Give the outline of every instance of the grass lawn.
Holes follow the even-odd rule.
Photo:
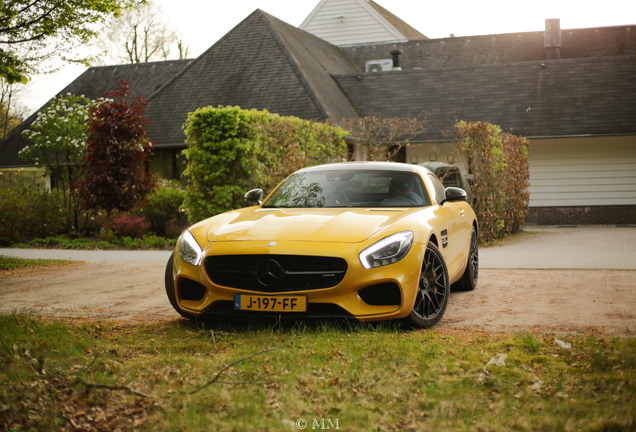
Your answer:
[[[636,338],[611,338],[598,335],[490,334],[479,332],[402,331],[388,326],[350,325],[331,322],[317,324],[301,323],[284,326],[264,322],[203,328],[182,320],[137,325],[92,321],[44,321],[24,315],[0,315],[0,430],[57,430],[238,431],[296,431],[337,429],[349,431],[437,430],[570,430],[611,431],[632,430],[636,425]]]
[[[74,265],[78,263],[66,260],[34,259],[25,259],[0,255],[0,272],[27,268],[60,266],[67,265]]]

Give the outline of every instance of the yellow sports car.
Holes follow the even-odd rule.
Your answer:
[[[261,188],[249,191],[244,198],[258,205],[221,214],[194,224],[182,233],[166,268],[166,291],[172,306],[184,317],[217,319],[229,316],[338,317],[354,318],[361,321],[398,320],[414,327],[429,328],[441,319],[447,307],[451,285],[464,290],[474,290],[478,279],[478,226],[476,217],[462,189],[443,186],[436,176],[424,167],[390,162],[354,162],[324,165],[302,169],[287,178],[264,200]]]

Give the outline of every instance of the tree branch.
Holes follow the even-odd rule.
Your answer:
[[[258,355],[280,348],[280,345],[275,347],[263,350],[251,355],[247,357],[242,358],[230,364],[223,369],[211,380],[197,389],[188,394],[194,394],[200,391],[206,387],[213,384],[218,381],[218,380],[223,373],[236,364],[250,359]],[[236,382],[239,383],[245,383],[243,382]]]
[[[36,4],[42,0],[35,0],[30,4],[25,6],[24,8],[19,11],[18,10],[18,15],[22,14],[25,11],[32,7]],[[0,19],[0,23],[5,21],[10,18],[9,17],[2,19]]]
[[[26,22],[21,23],[12,27],[9,27],[2,30],[3,33],[6,33],[24,28],[25,27],[29,27],[41,21],[49,16],[57,7],[53,7],[38,17]],[[37,37],[41,37],[47,33],[43,33]],[[33,37],[24,41],[33,40]],[[18,42],[13,42],[16,43]]]
[[[140,392],[133,390],[127,386],[112,385],[93,383],[89,383],[84,381],[80,379],[77,379],[78,382],[90,388],[96,388],[119,391],[120,390],[126,391],[134,395],[146,398],[151,398],[150,396]]]

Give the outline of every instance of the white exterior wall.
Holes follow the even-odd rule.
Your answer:
[[[585,137],[553,139],[530,139],[530,207],[621,205],[636,205],[636,135],[622,137]]]
[[[606,206],[619,205],[636,205],[636,136],[624,136],[622,137],[588,137],[541,139],[530,139],[530,207]],[[438,161],[447,162],[448,156],[453,154],[454,143],[412,144],[406,148],[406,163],[422,163],[436,157]],[[454,162],[465,174],[466,170],[466,161],[460,158]]]
[[[385,42],[406,41],[407,39],[399,32],[364,0],[322,0],[300,26],[299,28],[315,35],[335,45],[346,45],[377,42]]]

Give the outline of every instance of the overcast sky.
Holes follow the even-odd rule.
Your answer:
[[[415,0],[374,0],[379,4],[430,38],[442,38],[450,35],[463,36],[538,31],[544,30],[545,18],[559,18],[563,29],[636,24],[636,0],[535,0],[531,1],[501,0],[455,0],[451,1]],[[212,45],[256,9],[260,9],[294,26],[299,26],[319,2],[318,0],[157,0],[170,18],[172,28],[181,32],[183,39],[190,48],[191,57],[196,57]],[[71,82],[84,71],[84,67],[74,66],[65,68],[52,76],[35,76],[26,88],[21,101],[32,113]]]

